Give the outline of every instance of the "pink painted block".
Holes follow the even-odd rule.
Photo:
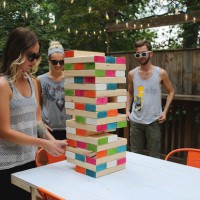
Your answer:
[[[75,90],[75,96],[84,96],[84,90]]]
[[[85,142],[77,141],[76,147],[83,149],[86,149],[87,144]]]
[[[96,129],[98,133],[99,132],[107,130],[107,124],[102,124],[104,125],[97,125]]]
[[[117,165],[125,164],[126,162],[126,158],[122,158],[117,160]]]
[[[101,98],[97,98],[96,100],[96,104],[99,105],[108,103],[108,97],[103,97]]]
[[[126,64],[126,58],[124,57],[116,57],[116,64]]]
[[[105,56],[94,56],[94,62],[99,63],[105,63]]]
[[[115,74],[115,70],[106,70],[106,75],[104,76],[109,77],[115,77],[116,75]]]
[[[86,162],[91,164],[96,165],[96,159],[95,158],[87,157],[86,158]]]
[[[93,83],[94,85],[95,81],[95,77],[84,77],[84,83]]]

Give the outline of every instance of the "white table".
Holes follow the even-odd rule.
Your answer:
[[[60,162],[12,174],[12,183],[32,193],[34,197],[36,186],[39,186],[69,200],[200,200],[200,169],[179,164],[163,160],[128,152],[127,153],[127,158],[126,169],[98,178],[94,178],[78,173],[74,169],[75,165],[69,163],[65,161]]]

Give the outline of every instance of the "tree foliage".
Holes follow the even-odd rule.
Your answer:
[[[199,0],[182,0],[176,1],[172,0],[168,0],[166,4],[161,5],[158,0],[75,0],[10,0],[8,1],[2,1],[0,5],[0,50],[2,51],[10,31],[17,27],[24,26],[32,28],[38,35],[41,40],[43,61],[39,73],[43,73],[48,69],[48,65],[46,61],[47,50],[49,45],[49,40],[59,40],[63,45],[65,49],[74,49],[106,52],[108,38],[106,33],[106,29],[110,24],[129,21],[158,14],[159,9],[166,10],[166,14],[171,14],[175,12],[176,3],[178,2],[180,11],[185,12],[200,8],[200,4]],[[133,43],[139,39],[148,39],[154,42],[157,36],[156,32],[149,29],[143,29],[139,30],[125,31],[110,34],[110,51],[129,51],[133,49]],[[169,38],[166,44],[167,48],[188,47],[195,47],[198,43],[197,41],[199,29],[199,24],[195,23],[188,24],[180,25],[182,31],[177,36],[183,40],[179,40],[176,38]],[[6,2],[6,6],[4,8],[4,2]],[[163,37],[165,34],[163,31]]]

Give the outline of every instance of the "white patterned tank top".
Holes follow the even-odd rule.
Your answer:
[[[37,137],[36,115],[36,111],[37,103],[35,95],[35,89],[31,78],[27,75],[28,81],[30,85],[31,89],[31,96],[29,97],[25,97],[21,95],[21,94],[14,85],[11,81],[11,79],[5,77],[8,81],[11,88],[13,92],[13,96],[11,100],[10,101],[10,127],[13,129],[33,137]],[[35,156],[37,149],[37,147],[20,145],[12,143],[3,139],[0,139],[0,170],[12,168],[13,167],[22,165],[35,160]]]

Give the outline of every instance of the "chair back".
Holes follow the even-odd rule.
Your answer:
[[[187,152],[187,165],[190,166],[200,168],[200,149],[190,148],[178,148],[180,149],[176,149],[170,152],[165,158],[165,160],[168,160],[170,156],[174,154],[174,153],[183,152]]]
[[[53,156],[51,155],[42,148],[41,148],[37,151],[35,161],[37,167],[53,163],[61,161],[66,160],[66,158],[65,154],[63,154],[60,156]]]
[[[60,197],[49,191],[48,191],[43,188],[39,187],[37,187],[37,189],[42,198],[42,200],[66,200],[64,198]]]

